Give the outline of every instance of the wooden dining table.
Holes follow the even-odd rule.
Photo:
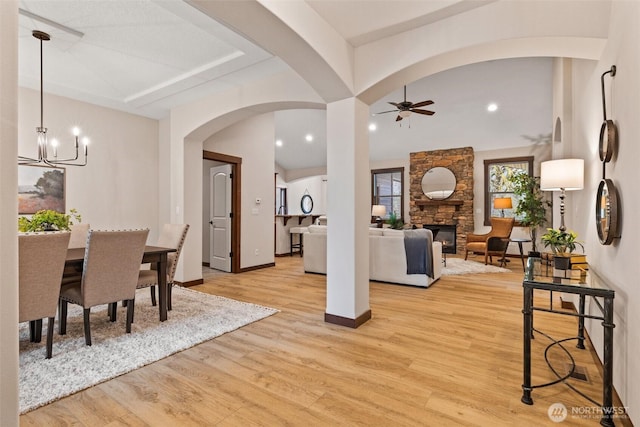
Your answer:
[[[150,263],[155,265],[158,272],[159,304],[159,316],[161,322],[167,320],[167,304],[168,296],[167,269],[167,255],[172,252],[176,252],[176,249],[153,246],[146,246],[142,260],[142,264]],[[75,267],[77,271],[81,271],[84,259],[85,252],[85,248],[68,248],[65,265]]]

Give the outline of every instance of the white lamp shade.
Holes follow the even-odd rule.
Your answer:
[[[540,186],[541,190],[550,191],[559,191],[563,189],[567,191],[584,189],[584,159],[561,159],[543,162],[541,164],[541,171]]]
[[[382,217],[386,215],[386,207],[383,205],[373,205],[372,207],[372,211],[371,215],[375,217]]]

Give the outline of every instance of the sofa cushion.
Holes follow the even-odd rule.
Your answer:
[[[369,228],[369,236],[382,236],[383,234],[383,229],[381,228]]]
[[[319,233],[326,234],[327,232],[327,228],[326,226],[318,225],[309,225],[307,228],[308,232],[311,233]]]

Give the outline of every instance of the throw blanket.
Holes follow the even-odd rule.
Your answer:
[[[425,274],[432,278],[434,277],[433,268],[433,256],[432,252],[433,236],[431,231],[427,229],[417,229],[413,230],[404,230],[404,241],[407,264],[407,274]]]

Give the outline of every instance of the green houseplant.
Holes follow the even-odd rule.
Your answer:
[[[403,222],[402,218],[397,217],[396,213],[395,212],[391,212],[389,216],[388,223],[391,229],[402,229],[404,226],[404,222]]]
[[[514,212],[515,216],[519,219],[520,225],[528,227],[532,244],[532,249],[533,255],[539,256],[537,249],[537,236],[538,228],[544,225],[547,221],[547,208],[552,205],[544,196],[540,188],[540,184],[539,177],[530,176],[527,172],[522,171],[515,174],[510,180],[513,186],[513,192],[518,198],[518,202]]]
[[[579,246],[584,250],[583,246],[577,239],[577,235],[573,230],[565,231],[558,229],[548,228],[546,233],[541,236],[541,239],[545,247],[550,247],[555,256],[567,256],[570,254]]]
[[[81,223],[81,216],[75,209],[71,209],[68,214],[66,214],[51,210],[42,210],[38,211],[31,216],[31,218],[21,217],[18,220],[18,230],[21,232],[57,231],[65,230],[69,230],[74,220]]]

